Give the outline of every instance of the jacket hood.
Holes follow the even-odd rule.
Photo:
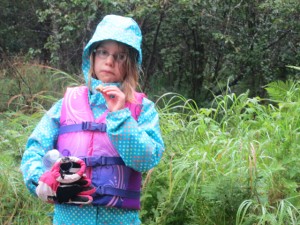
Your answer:
[[[98,25],[92,37],[84,49],[82,57],[82,68],[84,76],[86,83],[88,82],[88,74],[90,67],[90,60],[89,58],[92,51],[98,44],[101,41],[108,40],[112,40],[117,41],[130,46],[135,49],[138,53],[138,57],[137,61],[139,65],[142,63],[142,53],[141,48],[142,36],[141,31],[138,25],[132,18],[114,15],[106,15],[103,19]],[[91,86],[93,90],[97,86],[102,83],[102,82],[91,77]]]

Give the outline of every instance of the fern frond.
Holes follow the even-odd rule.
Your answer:
[[[271,99],[272,100],[280,102],[295,102],[300,100],[300,85],[299,81],[287,80],[286,82],[282,81],[276,81],[269,84],[266,87],[267,92]]]

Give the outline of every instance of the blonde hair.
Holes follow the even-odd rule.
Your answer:
[[[137,64],[138,53],[135,49],[119,42],[117,42],[119,46],[123,46],[126,51],[128,55],[125,62],[121,65],[118,66],[124,66],[125,73],[123,81],[121,83],[121,90],[124,92],[125,96],[125,100],[132,103],[136,103],[135,95],[134,94],[136,90],[139,85],[138,78],[139,80],[139,75],[141,71],[141,67]],[[91,78],[97,79],[95,75],[94,68],[95,53],[94,55],[92,50],[90,56],[90,67],[88,75],[88,86],[91,91]],[[100,42],[99,44],[96,46],[99,46]]]

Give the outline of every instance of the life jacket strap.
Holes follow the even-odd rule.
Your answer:
[[[87,167],[93,167],[109,165],[124,165],[125,167],[125,164],[121,157],[115,157],[97,156],[92,156],[88,157],[80,157],[85,163]]]
[[[100,195],[109,195],[123,197],[125,198],[138,199],[140,198],[140,191],[125,190],[123,189],[116,188],[109,186],[98,186],[96,189],[96,193]]]
[[[69,125],[61,126],[59,130],[59,135],[72,132],[87,131],[91,131],[106,132],[106,124],[104,123],[86,122],[83,122],[80,124],[73,124]]]

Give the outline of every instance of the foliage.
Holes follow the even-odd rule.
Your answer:
[[[298,157],[299,143],[299,113],[300,99],[295,91],[290,94],[288,90],[296,90],[300,88],[300,83],[288,81],[284,84],[280,81],[268,84],[266,89],[271,96],[281,96],[281,98],[271,99],[249,98],[246,93],[241,95],[229,94],[222,96],[216,96],[213,108],[195,108],[194,103],[188,101],[181,96],[173,96],[166,100],[167,95],[161,99],[166,107],[160,109],[161,124],[165,142],[167,148],[161,164],[151,172],[151,178],[144,187],[142,216],[144,224],[261,224],[298,224],[300,219],[299,171],[300,161]],[[283,91],[282,86],[287,88]],[[178,104],[181,100],[182,104]]]
[[[15,54],[21,53],[26,54],[29,49],[38,49],[39,52],[43,46],[43,41],[45,41],[45,36],[46,34],[43,29],[44,24],[37,23],[38,17],[35,12],[37,8],[42,8],[43,6],[42,1],[34,0],[25,0],[21,1],[13,0],[0,0],[1,7],[0,10],[0,57],[3,50],[8,53]]]
[[[141,81],[143,90],[151,97],[155,94],[159,96],[167,92],[175,92],[196,101],[199,106],[208,107],[215,95],[225,94],[228,85],[231,91],[239,95],[249,89],[249,97],[265,97],[266,93],[263,87],[272,81],[294,79],[299,76],[299,72],[286,66],[291,65],[299,66],[300,53],[299,36],[300,29],[299,22],[300,4],[299,0],[279,1],[246,1],[234,0],[230,1],[212,0],[175,1],[171,0],[147,0],[131,1],[125,0],[115,1],[103,0],[99,1],[85,0],[60,1],[50,0],[25,2],[21,4],[13,1],[1,0],[2,6],[0,28],[3,39],[0,44],[6,54],[23,53],[32,58],[56,68],[73,73],[78,74],[80,70],[81,57],[82,49],[91,36],[98,22],[107,14],[114,14],[132,16],[139,24],[143,33],[143,65],[144,73]]]
[[[82,50],[87,40],[86,36],[90,34],[94,26],[93,22],[102,10],[101,7],[101,3],[92,0],[86,1],[81,1],[77,0],[71,1],[51,1],[43,0],[47,8],[41,8],[37,10],[37,15],[40,23],[50,22],[49,31],[50,35],[47,37],[47,41],[44,44],[44,48],[50,51],[50,59],[53,66],[57,68],[64,68],[64,70],[72,70],[75,65],[80,66]]]
[[[0,167],[1,171],[0,178],[0,197],[4,200],[0,202],[0,224],[14,224],[16,225],[31,224],[43,225],[50,224],[50,218],[48,214],[51,210],[50,205],[45,205],[29,194],[23,182],[22,176],[19,169],[21,159],[24,147],[24,143],[32,130],[34,126],[41,117],[41,113],[28,116],[22,113],[4,113],[0,115],[0,123],[1,127],[0,132],[0,151],[1,155],[0,162]]]
[[[31,64],[22,62],[20,58],[16,57],[15,59],[5,59],[4,69],[0,71],[0,85],[2,88],[0,91],[1,95],[0,104],[0,111],[13,110],[20,110],[24,112],[31,113],[37,110],[44,110],[44,108],[48,109],[57,99],[62,97],[66,86],[72,86],[77,85],[83,81],[60,70],[38,64]]]
[[[299,190],[300,180],[299,168],[300,162],[298,155],[300,132],[299,110],[300,106],[299,92],[300,82],[292,81],[283,82],[279,81],[267,84],[266,90],[269,94],[269,98],[249,98],[248,92],[238,95],[229,92],[225,95],[215,96],[210,108],[199,108],[195,101],[186,99],[181,95],[170,93],[161,96],[156,102],[160,116],[161,127],[166,147],[162,160],[158,166],[144,175],[141,217],[143,224],[152,225],[157,224],[161,225],[232,224],[246,225],[255,224],[298,224],[300,220]],[[18,169],[26,140],[36,124],[43,114],[43,110],[36,108],[28,111],[32,114],[25,114],[20,110],[3,112],[0,116],[1,120],[0,139],[1,164],[0,187],[3,199],[9,199],[0,203],[0,223],[7,224],[51,224],[49,214],[52,210],[51,206],[43,204],[30,196],[23,183],[21,175]]]
[[[0,191],[2,199],[8,199],[0,203],[0,224],[51,224],[47,214],[52,208],[37,201],[25,190],[18,167],[27,138],[44,111],[50,107],[54,101],[61,97],[65,86],[78,84],[78,78],[67,73],[79,74],[82,48],[89,39],[96,25],[103,16],[110,13],[131,16],[139,23],[143,33],[143,62],[142,88],[152,99],[156,98],[161,120],[161,126],[166,146],[166,151],[159,166],[145,174],[143,189],[141,217],[143,224],[175,225],[216,224],[235,224],[240,225],[261,224],[299,224],[300,218],[299,171],[300,161],[298,155],[300,139],[299,122],[300,99],[298,78],[299,74],[299,31],[299,18],[300,4],[298,0],[280,1],[240,1],[202,0],[184,1],[161,0],[117,1],[84,1],[80,0],[64,1],[49,0],[20,2],[0,0],[2,7],[0,11],[0,83],[1,87],[0,116],[0,158]]]

